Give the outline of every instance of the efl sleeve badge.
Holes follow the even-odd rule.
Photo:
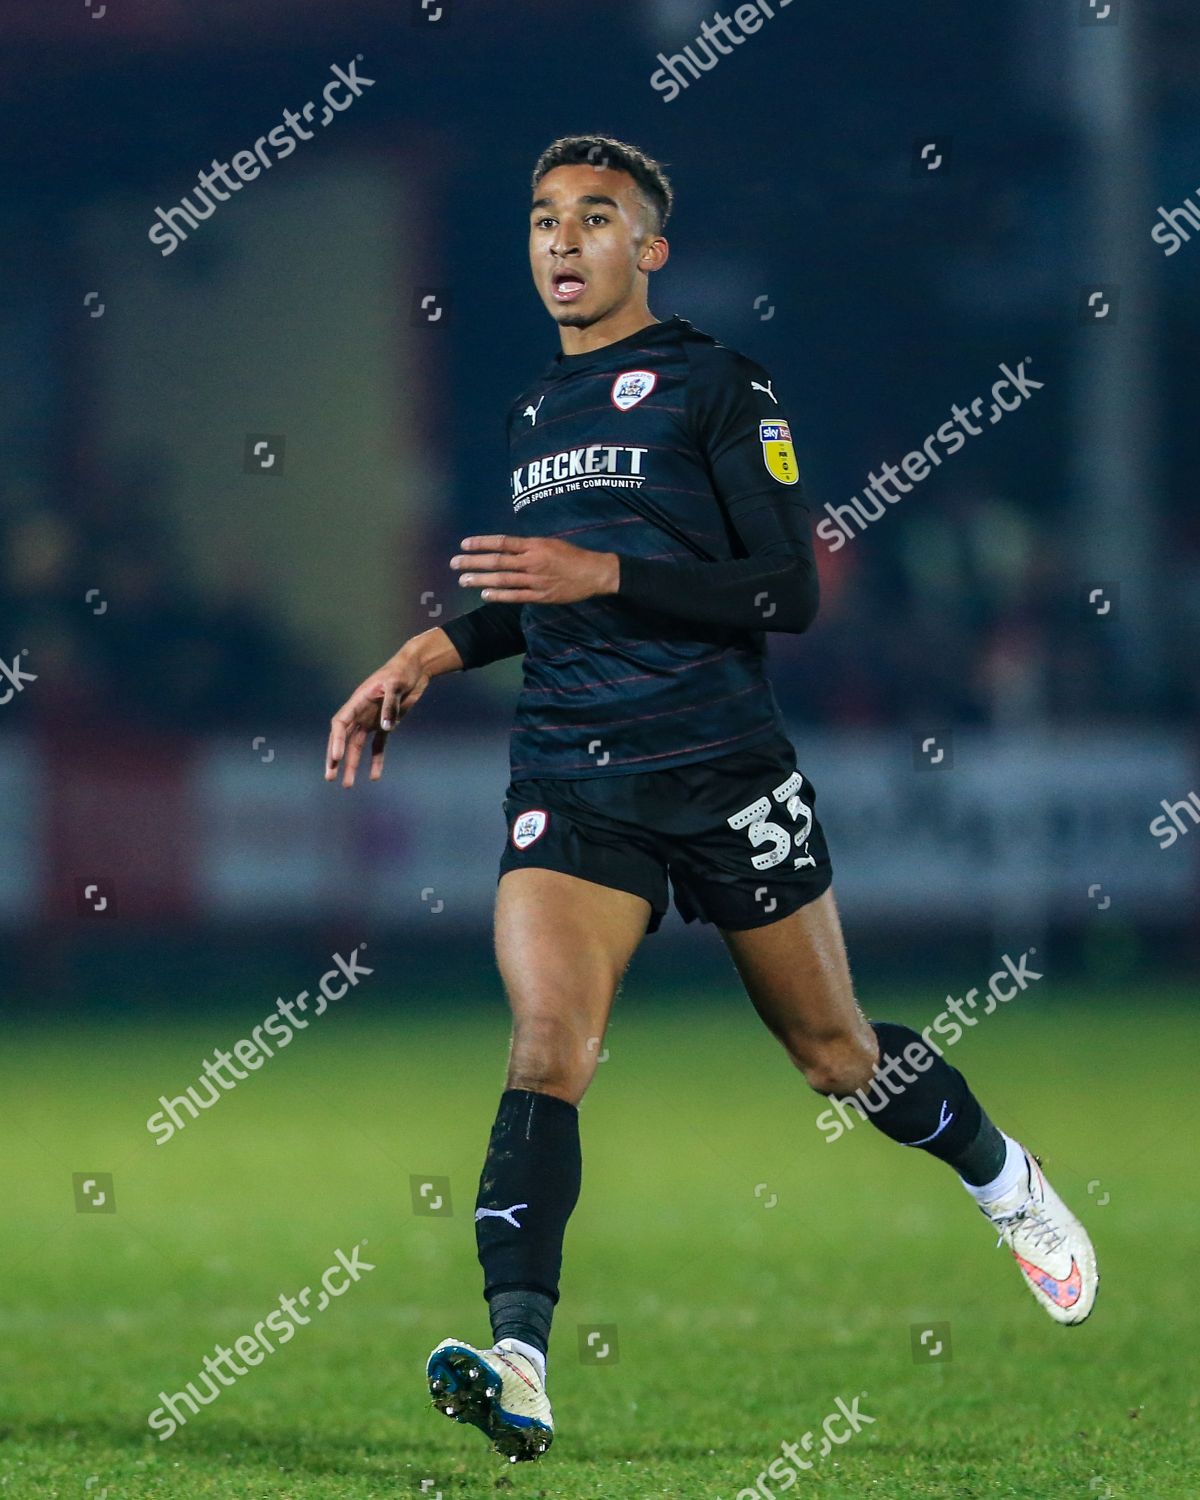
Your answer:
[[[764,421],[759,422],[759,435],[763,449],[764,463],[769,473],[781,483],[791,485],[799,481],[798,466],[790,435],[790,427],[786,421]]]

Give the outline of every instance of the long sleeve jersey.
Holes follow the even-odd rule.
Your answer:
[[[784,732],[778,706],[765,673],[766,631],[803,632],[816,614],[817,583],[808,516],[787,421],[766,371],[676,316],[587,354],[560,355],[508,411],[512,514],[500,528],[513,535],[551,536],[620,556],[619,592],[569,605],[486,603],[444,626],[468,669],[524,652],[523,682],[510,743],[512,777],[585,777],[668,767],[730,753]]]

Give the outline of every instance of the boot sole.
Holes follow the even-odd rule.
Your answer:
[[[438,1411],[454,1420],[475,1426],[488,1438],[495,1450],[511,1462],[534,1461],[546,1452],[553,1439],[552,1431],[536,1421],[505,1412],[500,1404],[501,1376],[479,1353],[463,1347],[452,1346],[435,1352],[430,1359],[427,1374],[432,1404]]]

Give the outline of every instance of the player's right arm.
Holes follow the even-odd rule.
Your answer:
[[[325,779],[334,782],[344,762],[342,785],[352,787],[368,735],[372,735],[370,780],[381,778],[388,732],[415,706],[433,677],[484,665],[524,651],[525,644],[520,625],[521,607],[497,602],[485,604],[440,627],[432,628],[411,638],[384,665],[365,679],[332,718],[327,751]]]
[[[435,627],[409,639],[384,665],[364,679],[331,719],[325,774],[326,781],[336,781],[339,768],[343,768],[342,785],[352,787],[368,735],[372,735],[370,780],[378,780],[382,774],[387,732],[416,705],[432,677],[460,669],[463,661],[444,630]]]

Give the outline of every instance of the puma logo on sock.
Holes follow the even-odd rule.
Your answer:
[[[521,1226],[514,1216],[517,1210],[528,1208],[528,1203],[518,1203],[507,1209],[502,1209],[477,1208],[474,1221],[478,1222],[485,1217],[495,1217],[503,1219],[519,1230]]]
[[[949,1109],[948,1101],[943,1100],[941,1105],[939,1121],[937,1127],[932,1134],[920,1140],[904,1144],[914,1146],[924,1145],[935,1139],[954,1120],[954,1113]]]

